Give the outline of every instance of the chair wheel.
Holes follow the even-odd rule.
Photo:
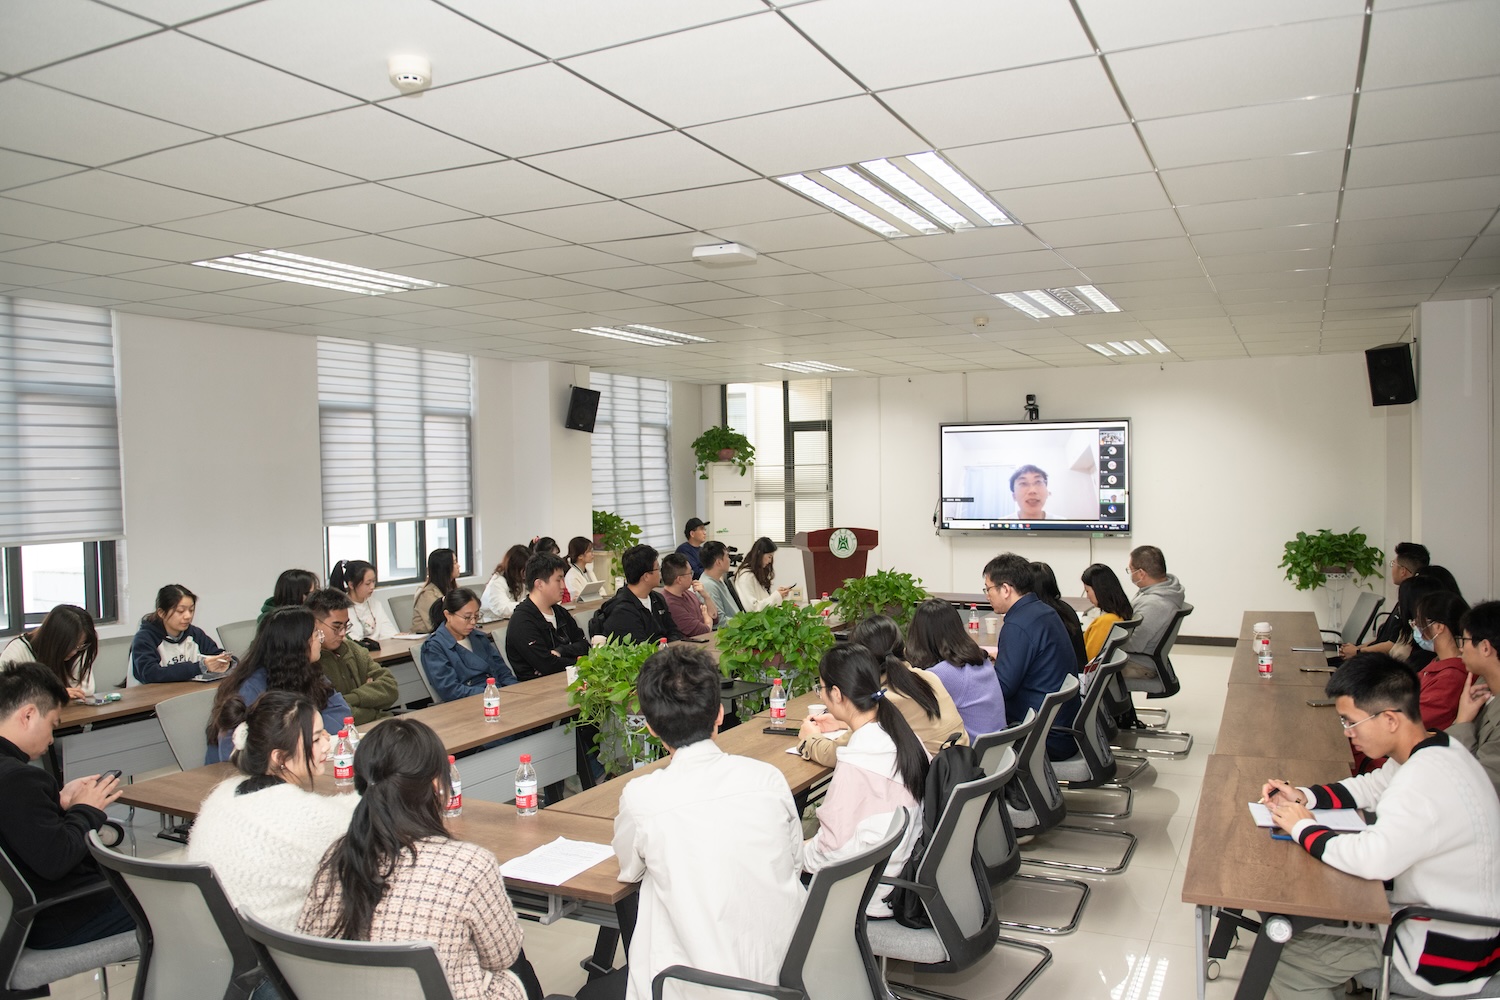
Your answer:
[[[1215,981],[1219,978],[1220,972],[1220,964],[1218,960],[1209,960],[1206,965],[1206,979],[1209,981]]]

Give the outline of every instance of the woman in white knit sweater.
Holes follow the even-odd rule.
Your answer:
[[[735,579],[735,587],[746,612],[758,611],[781,603],[791,592],[791,586],[774,586],[774,556],[777,546],[769,537],[761,537],[754,542],[737,571]]]
[[[330,741],[317,708],[304,696],[273,689],[257,699],[233,732],[235,750],[231,758],[243,774],[220,783],[205,799],[191,832],[187,853],[188,861],[210,863],[233,904],[278,927],[292,931],[326,849],[346,831],[358,799],[354,794],[322,795],[312,791],[314,775],[323,774]]]

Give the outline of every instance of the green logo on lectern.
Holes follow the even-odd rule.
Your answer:
[[[841,528],[834,531],[829,538],[829,549],[832,554],[840,558],[847,558],[853,556],[857,549],[857,538],[852,530],[845,528]]]

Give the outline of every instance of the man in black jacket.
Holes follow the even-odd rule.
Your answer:
[[[610,598],[591,619],[590,632],[635,643],[657,641],[663,638],[673,642],[684,638],[671,617],[664,598],[654,591],[661,577],[657,550],[647,545],[637,545],[625,550],[620,557],[627,585]]]
[[[79,778],[59,788],[51,774],[29,764],[49,747],[62,708],[69,702],[66,688],[46,667],[26,662],[0,673],[0,821],[0,845],[41,902],[104,882],[88,851],[87,834],[106,823],[105,808],[121,795],[118,777],[95,775]],[[43,910],[37,915],[26,944],[31,948],[55,950],[134,930],[135,924],[114,892],[105,887],[102,891]]]
[[[522,681],[561,672],[589,650],[589,642],[569,612],[560,603],[568,564],[561,557],[545,552],[540,552],[527,559],[523,578],[530,594],[514,609],[506,634],[505,654],[517,677]]]

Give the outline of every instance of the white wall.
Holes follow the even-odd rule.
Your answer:
[[[1325,596],[1297,593],[1277,569],[1283,544],[1299,530],[1362,528],[1386,552],[1403,537],[1386,537],[1387,414],[1371,406],[1362,355],[1338,355],[1092,368],[834,380],[835,523],[879,529],[881,537],[871,568],[896,567],[920,575],[929,589],[978,592],[984,562],[1007,547],[1052,565],[1066,594],[1081,593],[1080,573],[1091,560],[1108,563],[1122,576],[1131,546],[1158,544],[1197,610],[1184,629],[1190,635],[1234,636],[1245,608],[1306,609],[1328,614]],[[1135,525],[1132,538],[1112,539],[936,535],[931,521],[938,492],[938,424],[945,421],[1018,420],[1026,393],[1036,393],[1043,419],[1131,417],[1135,452],[1132,476]]]
[[[483,440],[476,434],[475,448],[507,478],[512,493],[511,516],[495,519],[504,534],[498,538],[492,525],[484,565],[491,569],[511,544],[527,544],[533,536],[552,536],[564,550],[573,535],[592,536],[591,435],[564,427],[572,385],[589,387],[588,368],[549,362],[528,362],[510,364],[510,420],[487,429]]]
[[[695,516],[704,517],[703,494],[699,487],[696,458],[690,443],[706,429],[703,386],[690,383],[671,383],[671,423],[669,437],[669,469],[674,540],[673,547],[685,540],[682,529],[688,519]]]

